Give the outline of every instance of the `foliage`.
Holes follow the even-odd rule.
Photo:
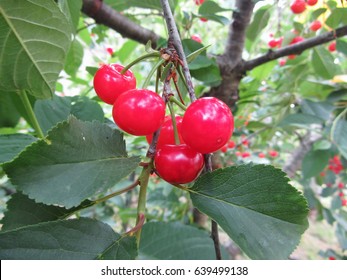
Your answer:
[[[242,251],[245,257],[256,259],[287,259],[298,245],[308,225],[308,209],[318,210],[318,219],[326,221],[335,227],[340,250],[321,252],[322,257],[343,258],[347,242],[346,192],[347,178],[347,116],[346,38],[337,38],[336,51],[331,53],[325,44],[306,50],[293,59],[285,58],[285,66],[274,60],[258,66],[247,73],[239,87],[240,98],[233,110],[236,128],[230,142],[215,155],[215,170],[202,175],[192,184],[172,186],[151,173],[151,161],[145,158],[148,145],[144,137],[134,137],[122,133],[111,120],[111,107],[100,102],[93,89],[92,80],[99,65],[103,63],[129,63],[144,54],[156,52],[120,35],[81,14],[82,1],[54,0],[0,1],[0,185],[6,192],[0,200],[7,202],[0,233],[0,257],[4,259],[215,259],[214,246],[206,227],[196,228],[191,209],[195,207],[217,223],[221,229]],[[170,5],[174,12],[197,95],[202,95],[223,81],[215,54],[223,54],[231,14],[235,7],[221,1],[206,1],[199,6],[180,0],[171,0]],[[323,4],[308,8],[303,15],[294,15],[280,2],[257,1],[251,22],[246,31],[244,55],[247,60],[267,53],[270,38],[282,38],[282,47],[289,45],[295,36],[311,38],[347,24],[343,4],[334,5]],[[155,31],[163,38],[168,38],[160,15],[161,7],[158,1],[133,1],[103,1],[135,22]],[[131,67],[140,88],[144,83],[152,90],[163,85],[155,77],[154,66],[162,70],[162,82],[172,65],[154,56]],[[289,181],[285,172],[294,150],[302,148],[304,140],[313,138],[299,168]],[[177,87],[186,105],[190,103],[186,83],[177,65]],[[323,28],[315,33],[308,28],[313,19],[323,21]],[[142,225],[139,209],[146,203],[146,223]],[[147,198],[143,196],[143,182],[149,178]],[[197,32],[202,39],[201,43],[190,39]],[[227,250],[222,246],[222,257],[229,258]],[[164,48],[166,40],[158,42]],[[182,105],[176,112],[183,113]],[[209,20],[208,26],[201,18]]]

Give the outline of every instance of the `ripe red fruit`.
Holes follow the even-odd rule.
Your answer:
[[[278,156],[278,152],[274,150],[270,150],[272,151],[269,151],[269,155],[272,157],[277,157]]]
[[[112,56],[114,52],[112,48],[108,47],[107,49],[106,47],[106,51],[110,54],[108,55]]]
[[[306,2],[303,0],[295,0],[290,6],[290,8],[294,14],[299,14],[305,11],[306,7]]]
[[[343,199],[341,200],[342,206],[347,206],[347,199]]]
[[[261,152],[258,154],[259,159],[260,158],[265,158],[265,154]]]
[[[332,256],[331,256],[327,259],[332,260],[336,260],[336,258]]]
[[[311,6],[315,6],[313,5],[317,4],[318,0],[306,0],[307,5]]]
[[[198,5],[202,5],[204,2],[204,0],[194,0],[195,4]]]
[[[199,43],[202,43],[202,39],[201,38],[198,34],[195,34],[191,36],[191,39]]]
[[[286,59],[280,59],[279,62],[279,64],[281,67],[285,65],[286,63]]]
[[[252,155],[248,152],[244,152],[241,154],[242,158],[246,158],[251,156]]]
[[[105,64],[100,67],[97,71],[94,77],[93,82],[94,87],[95,91],[101,100],[109,104],[113,104],[119,96],[123,93],[136,87],[136,80],[132,72],[128,70],[122,75],[120,72],[123,70],[124,66],[117,64],[111,64],[109,65]]]
[[[234,121],[232,113],[227,105],[215,97],[205,97],[197,100],[188,107],[183,117],[181,134],[182,132],[182,137],[185,143],[198,152],[205,154],[215,152],[226,144],[232,135],[234,127]]]
[[[209,20],[206,18],[202,17],[199,19],[203,22],[207,22]]]
[[[132,89],[120,95],[114,104],[112,113],[114,121],[119,127],[119,128],[132,135],[141,136],[152,134],[162,125],[165,117],[165,103],[159,95],[149,90],[143,89]]]
[[[220,150],[222,153],[226,153],[228,148],[228,145],[224,145]]]
[[[236,146],[235,142],[231,140],[230,142],[229,140],[228,147],[228,148],[232,149]]]
[[[333,42],[329,44],[328,49],[331,53],[332,52],[336,51],[336,41],[333,41]]]
[[[288,59],[291,60],[295,59],[296,57],[296,55],[292,54],[290,55],[288,55]]]
[[[202,154],[195,151],[184,143],[179,145],[164,145],[158,149],[155,155],[154,162],[157,174],[163,179],[168,182],[174,184],[181,184],[188,183],[194,180],[198,177],[202,170],[204,165],[204,159]]]
[[[343,189],[344,187],[344,183],[340,182],[339,184],[338,182],[338,187],[339,189]]]
[[[274,48],[278,46],[279,43],[277,39],[271,39],[268,43],[268,45],[270,48]]]
[[[171,116],[166,116],[163,124],[161,127],[160,133],[158,139],[157,145],[157,149],[164,145],[169,144],[175,145],[174,131]],[[177,116],[175,117],[176,121],[176,124],[179,136],[180,144],[183,144],[184,142],[181,136],[181,132],[182,118],[181,116]],[[146,136],[146,139],[149,144],[151,143],[153,138],[153,134],[151,134]]]
[[[294,37],[290,43],[290,45],[291,45],[301,42],[305,40],[304,38],[300,36],[295,36],[297,37]]]
[[[239,151],[236,151],[235,154],[237,157],[241,156],[243,154]]]
[[[310,30],[315,31],[319,30],[322,26],[322,23],[318,20],[314,21],[310,24]]]

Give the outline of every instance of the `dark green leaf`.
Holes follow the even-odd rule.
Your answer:
[[[44,134],[45,134],[54,126],[58,123],[63,121],[67,119],[70,114],[71,110],[71,101],[69,97],[59,97],[54,95],[52,99],[40,100],[36,101],[34,107],[34,111],[37,118],[40,126]]]
[[[288,179],[282,171],[271,166],[259,165],[243,165],[219,169],[201,176],[189,190],[194,206],[217,222],[224,230],[249,257],[255,259],[286,259],[298,244],[301,236],[308,226],[307,217],[308,212],[306,200],[297,190],[288,183]]]
[[[254,41],[261,33],[261,32],[267,25],[270,18],[271,9],[272,5],[266,5],[257,10],[250,25],[248,27],[246,32],[246,36],[250,41]]]
[[[134,238],[126,242],[122,241],[123,237],[113,231],[111,227],[96,220],[83,218],[72,220],[47,222],[0,233],[0,259],[24,259],[28,260],[32,259],[43,260],[58,260],[65,259],[70,260],[77,259],[82,260],[99,258],[105,254],[110,257],[116,257],[119,259],[134,259],[137,254],[134,244],[135,242]],[[112,255],[107,253],[112,247]]]
[[[319,16],[327,11],[327,9],[325,8],[319,8],[315,10],[314,10],[311,15],[311,19],[312,21],[316,20]]]
[[[284,126],[289,126],[302,127],[307,128],[311,126],[309,125],[315,124],[319,124],[322,122],[321,119],[318,118],[314,116],[308,114],[296,113],[297,114],[292,114],[288,115],[280,122],[279,126],[286,127]]]
[[[204,1],[204,2],[199,8],[199,13],[203,15],[208,14],[215,14],[221,12],[229,11],[232,9],[229,9],[223,8],[216,3],[217,2],[211,1]]]
[[[5,162],[10,161],[16,156],[27,146],[36,141],[36,138],[30,135],[24,134],[10,134],[6,135],[0,135],[0,164],[1,164]]]
[[[121,133],[111,129],[108,125],[97,122],[83,122],[71,117],[67,122],[61,123],[51,130],[46,139],[38,141],[30,146],[13,161],[3,165],[4,170],[8,175],[14,185],[25,194],[37,202],[62,205],[68,208],[79,205],[84,200],[97,193],[105,191],[134,170],[137,166],[139,161],[137,157],[128,158],[125,149],[125,144]]]
[[[314,151],[315,150],[327,150],[331,148],[331,142],[327,140],[323,139],[321,140],[319,140],[313,144]]]
[[[337,118],[334,122],[334,124],[332,128],[331,134],[333,141],[334,142],[345,159],[347,159],[347,121],[342,118]]]
[[[302,168],[303,176],[306,178],[317,176],[328,164],[330,156],[330,151],[328,150],[312,150],[306,154],[302,162]]]
[[[20,193],[15,193],[7,203],[7,210],[4,217],[1,221],[3,225],[2,230],[10,230],[26,226],[65,218],[69,216],[75,212],[85,208],[93,205],[94,202],[87,200],[80,205],[76,207],[68,209],[62,207],[42,204],[43,203],[37,203],[26,196]]]
[[[15,127],[17,124],[19,120],[20,116],[15,106],[12,101],[11,95],[4,92],[0,92],[0,127]]]
[[[97,67],[92,67],[88,66],[87,65],[86,70],[90,75],[94,76],[98,69]]]
[[[83,47],[76,38],[72,43],[68,52],[66,62],[64,68],[65,72],[71,76],[75,76],[79,68],[82,63],[83,57],[83,51],[84,53]]]
[[[334,77],[334,76],[337,72],[338,66],[334,64],[334,60],[335,58],[329,51],[322,47],[317,47],[313,49],[312,60],[311,60],[315,73],[323,78],[328,79],[330,79]]]
[[[314,102],[306,99],[302,101],[301,106],[303,113],[306,114],[312,115],[323,120],[328,120],[330,117],[330,115],[334,109],[335,108],[333,104],[327,101],[318,102]]]
[[[345,55],[347,56],[347,42],[342,40],[337,40],[336,43],[336,47],[337,51],[341,52]]]
[[[142,229],[139,256],[140,259],[153,259],[172,260],[215,259],[215,255],[213,243],[207,232],[188,225],[184,225],[178,222],[171,223],[157,222],[151,222],[145,224]]]
[[[135,237],[122,236],[110,246],[101,254],[96,258],[99,260],[134,260],[137,256],[138,252],[137,251],[137,246]]]
[[[326,21],[325,22],[328,26],[334,29],[338,27],[339,27],[340,23],[342,25],[347,23],[347,19],[346,14],[347,16],[347,8],[335,8],[337,9],[333,9],[330,15]]]
[[[136,7],[141,8],[158,10],[162,10],[161,6],[160,1],[156,0],[116,0],[118,1],[110,0],[106,0],[105,2],[109,4],[110,6],[119,11],[122,11],[127,9],[130,8]],[[170,6],[173,10],[177,3],[176,2],[178,1],[170,0],[169,1]]]
[[[15,107],[18,112],[25,120],[29,125],[33,127],[33,124],[30,117],[27,112],[26,108],[25,108],[21,99],[20,95],[14,92],[13,94],[11,93],[9,94]],[[35,97],[31,95],[27,95],[27,96],[32,107],[34,107],[35,101],[36,101]]]
[[[38,0],[25,1],[17,0],[10,1],[6,0],[0,0],[0,77],[0,90],[11,91],[26,90],[31,94],[38,98],[49,98],[54,91],[56,81],[60,72],[63,68],[65,58],[71,42],[71,29],[64,15],[54,1]]]
[[[78,26],[81,8],[82,8],[82,0],[58,0],[58,4],[60,8],[65,15],[69,22],[72,28],[72,29],[76,31],[77,26]]]
[[[205,51],[206,51],[207,48],[211,46],[209,44],[208,46],[204,46],[191,53],[188,55],[187,56],[187,62],[190,63],[194,61],[199,55]],[[205,57],[207,56],[202,56]]]
[[[102,109],[100,105],[95,101],[88,99],[84,99],[78,101],[72,105],[71,110],[71,114],[72,114],[79,119],[85,121],[92,121],[96,120],[102,122],[104,121],[104,114]]]
[[[207,85],[216,86],[220,84],[222,78],[221,77],[219,68],[214,62],[213,64],[207,67],[198,69],[196,70],[191,70],[191,74],[194,78],[203,82]]]

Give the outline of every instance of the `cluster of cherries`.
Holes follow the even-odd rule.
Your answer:
[[[335,175],[339,175],[344,169],[344,166],[343,166],[339,156],[337,155],[334,156],[334,157],[329,160],[328,170],[329,170],[335,174]],[[346,199],[343,191],[345,187],[345,184],[342,182],[337,183],[337,185],[339,191],[338,194],[341,200],[342,206],[347,206],[347,199]],[[328,188],[333,186],[333,183],[329,182],[326,184]],[[324,177],[326,174],[324,171],[320,173],[320,176]]]
[[[303,13],[306,9],[307,5],[309,6],[313,6],[317,4],[318,0],[294,0],[290,6],[291,11],[295,14],[299,14]],[[281,38],[273,38],[268,41],[268,46],[271,48],[278,48],[282,47],[283,37],[279,37]],[[315,32],[322,28],[322,24],[320,20],[316,20],[312,22],[311,21],[309,28],[311,31]],[[289,45],[291,45],[304,41],[304,40],[305,39],[297,34],[296,35],[289,43]],[[336,41],[332,41],[328,46],[328,51],[332,52],[336,51]],[[280,66],[284,66],[286,63],[286,59],[281,59],[280,58],[279,63]],[[293,59],[297,56],[293,54],[288,56],[288,59]],[[273,37],[272,33],[269,37]],[[294,31],[292,32],[296,33],[298,32]]]
[[[189,183],[198,177],[204,166],[204,154],[213,153],[225,145],[231,137],[234,127],[233,115],[227,105],[218,99],[213,97],[201,98],[195,101],[188,107],[183,116],[175,116],[174,120],[176,124],[179,139],[175,141],[173,120],[170,116],[166,116],[166,105],[162,97],[150,90],[136,88],[136,80],[131,70],[123,71],[124,67],[119,64],[102,65],[95,74],[93,82],[95,91],[101,100],[108,104],[113,105],[112,113],[114,121],[120,129],[132,135],[139,136],[146,136],[148,143],[152,141],[154,132],[160,129],[154,160],[155,169],[157,174],[166,181],[175,184]]]

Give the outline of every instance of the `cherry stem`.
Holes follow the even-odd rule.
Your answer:
[[[182,110],[186,111],[187,109],[188,108],[184,105],[178,100],[173,96],[170,96],[169,99],[170,102],[174,103],[179,106]]]
[[[180,141],[178,132],[176,119],[174,110],[171,102],[167,102],[170,113],[172,121],[172,122],[174,133],[175,144],[178,145],[180,144]]]
[[[24,90],[19,93],[20,98],[31,122],[33,127],[36,132],[38,137],[42,139],[46,138],[45,137],[43,132],[40,126],[33,109],[30,102],[27,94]]]
[[[172,43],[175,48],[178,55],[182,61],[183,65],[182,66],[183,74],[185,78],[187,85],[188,89],[188,93],[190,97],[191,102],[195,102],[196,98],[193,85],[191,76],[189,70],[187,60],[184,53],[182,44],[178,30],[171,10],[168,0],[161,0],[161,5],[163,9],[164,17],[168,28],[169,34],[169,42],[173,42]]]
[[[182,104],[185,105],[184,101],[181,94],[180,90],[176,81],[173,79],[173,82],[177,93]]]
[[[161,66],[165,61],[164,59],[160,59],[153,67],[147,76],[143,84],[142,88],[147,88],[149,85],[151,78],[153,75],[156,70],[157,72],[157,69],[161,67]]]
[[[139,184],[139,180],[135,180],[132,184],[127,187],[101,198],[94,201],[94,204],[97,204],[105,201],[111,198],[119,195],[129,191],[133,189]]]
[[[136,225],[132,229],[125,233],[125,235],[127,235],[131,236],[135,233],[142,229],[142,227],[145,221],[145,215],[143,213],[139,213],[138,216],[137,221],[138,221]]]
[[[122,75],[126,73],[127,69],[128,70],[134,65],[148,58],[156,57],[160,57],[160,53],[158,51],[154,51],[156,52],[149,53],[141,56],[137,58],[133,61],[124,67],[120,73],[122,74]]]
[[[150,174],[153,169],[153,160],[152,158],[148,165],[143,167],[142,171],[138,180],[139,181],[140,189],[138,202],[137,211],[137,219],[136,224],[137,226],[140,222],[141,217],[145,215],[146,207],[146,197],[149,178]],[[141,226],[136,232],[137,246],[139,249],[142,228]]]

